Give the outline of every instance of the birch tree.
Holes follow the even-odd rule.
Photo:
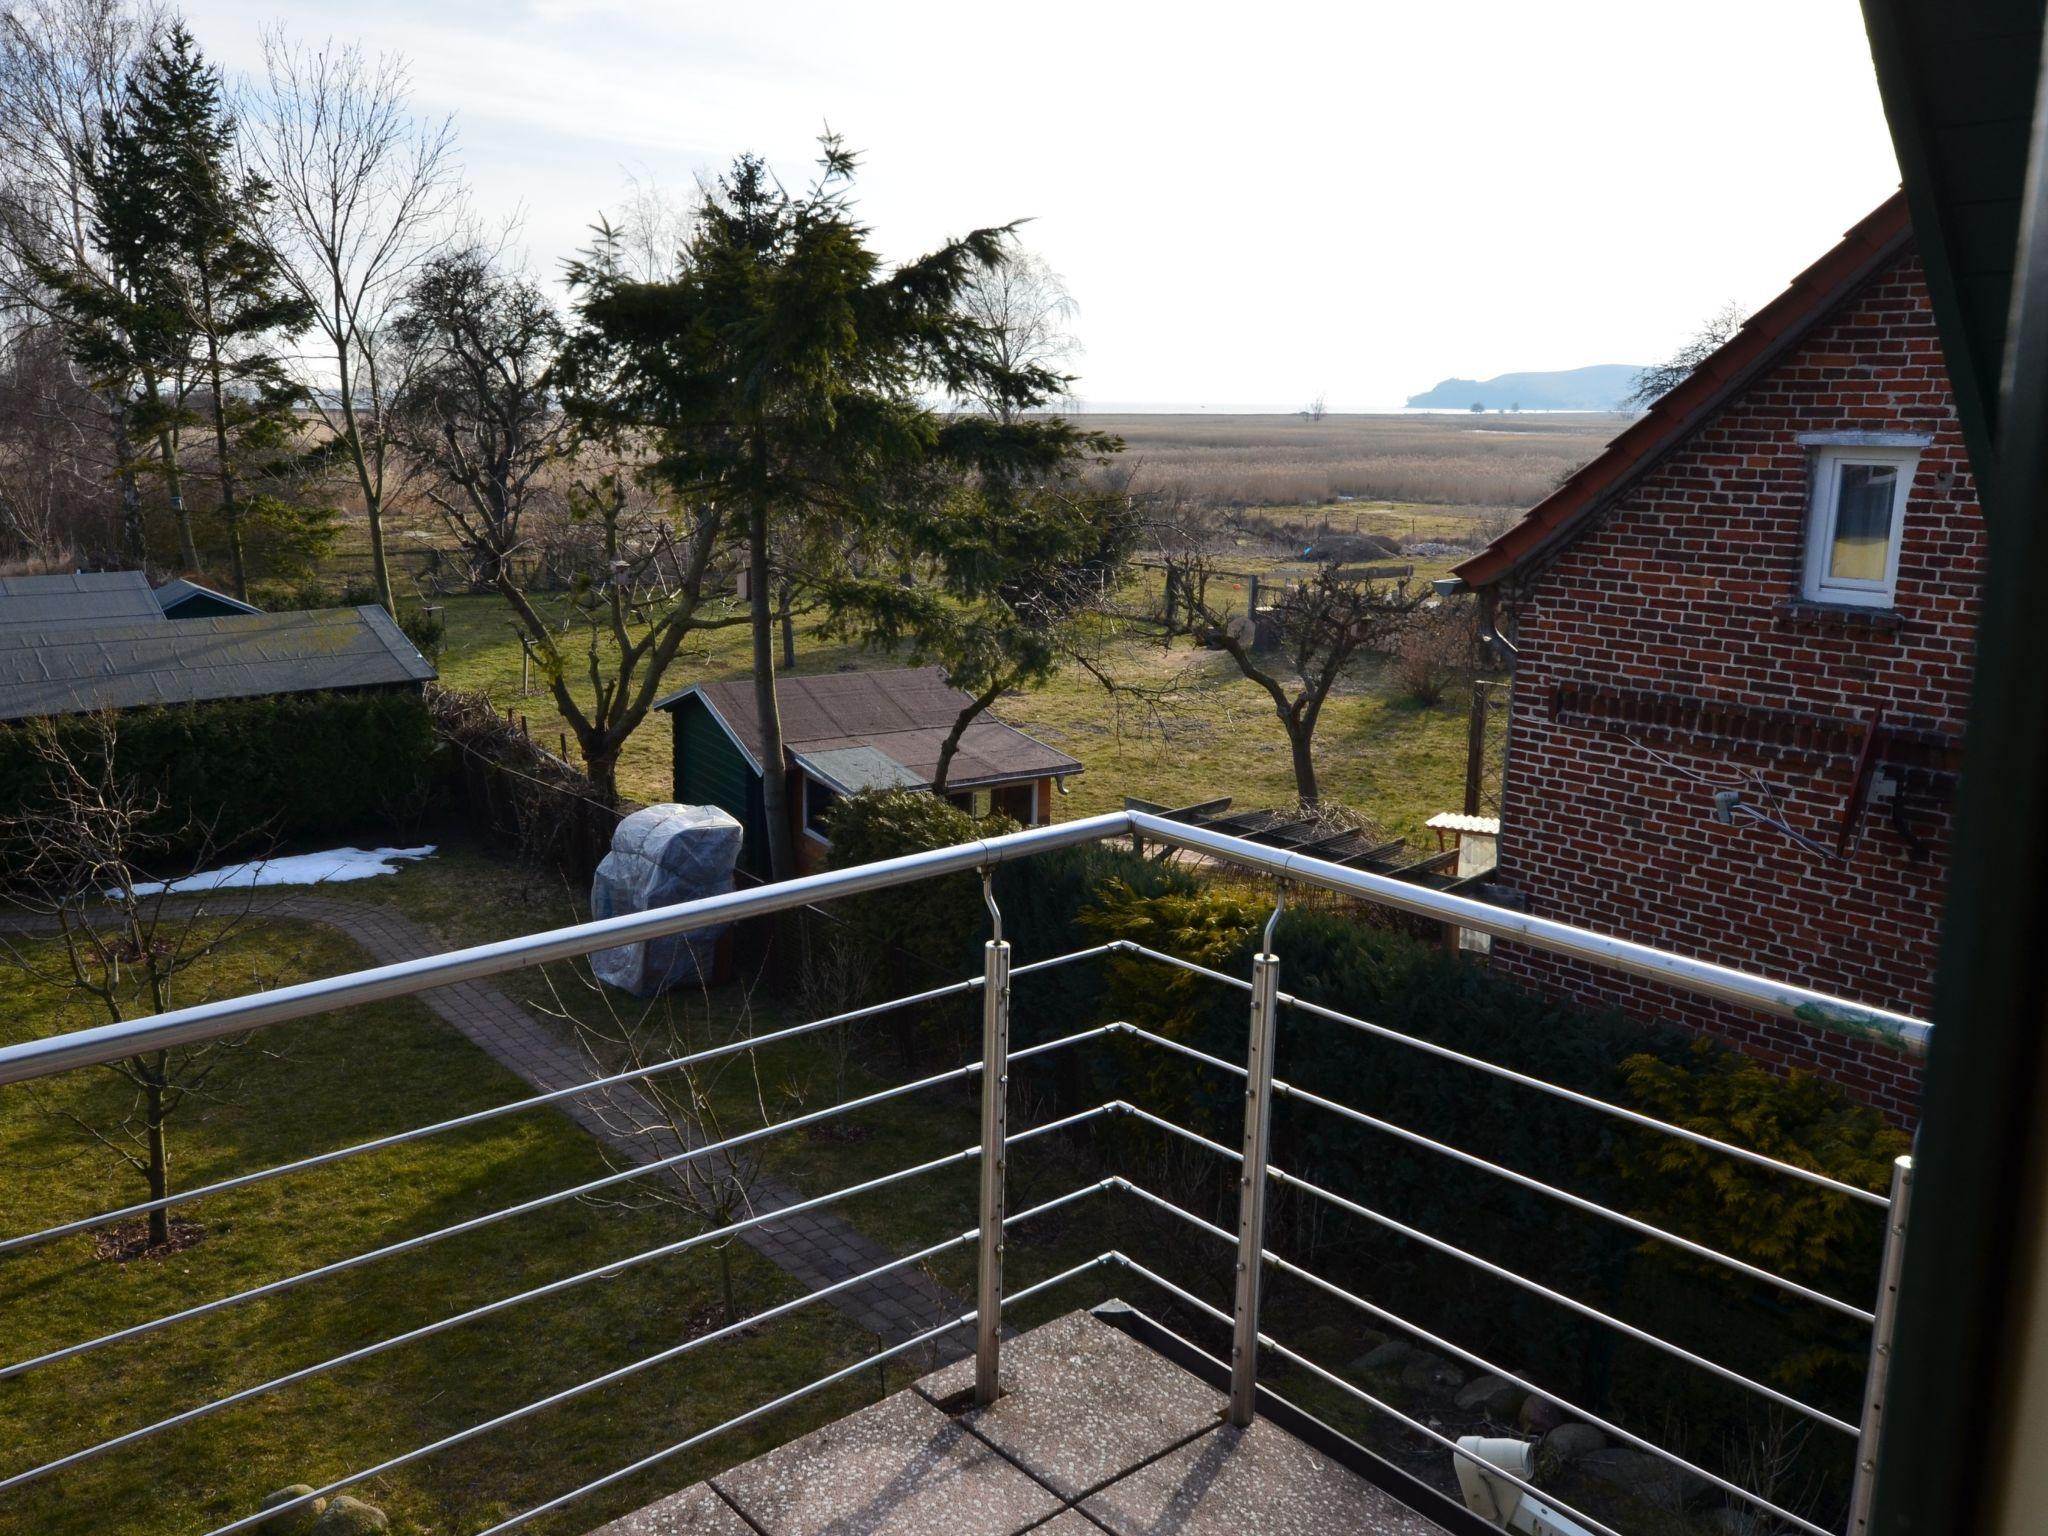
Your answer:
[[[302,382],[318,413],[332,454],[356,480],[368,528],[374,582],[383,606],[395,612],[387,551],[386,502],[394,482],[388,414],[400,387],[390,331],[410,282],[453,240],[462,196],[452,119],[423,119],[412,109],[410,77],[403,60],[332,42],[308,48],[275,29],[264,37],[266,90],[249,115],[251,159],[274,193],[271,237],[289,283],[312,310],[314,345],[301,360]]]

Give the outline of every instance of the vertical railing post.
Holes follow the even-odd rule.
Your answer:
[[[1259,953],[1254,958],[1240,1191],[1233,1341],[1231,1357],[1230,1423],[1239,1427],[1249,1426],[1255,1415],[1260,1299],[1262,1284],[1268,1158],[1277,1015],[1278,959],[1270,950],[1280,910],[1277,902]]]
[[[986,873],[983,888],[995,921],[994,938],[985,945],[983,1031],[981,1176],[975,1400],[980,1407],[993,1403],[999,1394],[999,1373],[1006,1168],[1008,1048],[1010,1015],[1010,946],[1001,936],[1000,916],[988,891]]]
[[[1899,1156],[1894,1164],[1880,1281],[1874,1309],[1873,1337],[1853,1475],[1846,1536],[1866,1536],[1870,1524],[1878,1463],[1878,1453],[1893,1350],[1899,1283],[1908,1224],[1913,1168],[1912,1156]]]

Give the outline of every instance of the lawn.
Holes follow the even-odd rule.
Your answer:
[[[1127,637],[1113,641],[1104,659],[1118,680],[1164,696],[1112,695],[1084,671],[1071,667],[1043,687],[1011,695],[996,706],[1003,718],[1083,762],[1056,809],[1062,821],[1121,807],[1127,795],[1167,803],[1191,803],[1229,794],[1242,809],[1288,806],[1296,797],[1284,733],[1263,690],[1241,676],[1225,654]],[[1431,814],[1462,807],[1469,691],[1461,685],[1429,707],[1403,700],[1386,676],[1386,660],[1367,655],[1353,665],[1326,705],[1316,740],[1322,795],[1364,812],[1393,834],[1434,845],[1422,826]],[[549,745],[560,745],[563,723],[544,687],[521,693],[521,650],[501,598],[465,595],[445,600],[447,640],[438,664],[445,685],[484,691]],[[621,758],[620,789],[639,800],[667,799],[672,792],[672,741],[666,717],[657,715],[634,734]],[[750,675],[744,628],[709,631],[677,659],[663,690]],[[902,659],[799,635],[798,673],[902,665]],[[1276,568],[1273,560],[1248,557],[1232,564],[1263,572]]]
[[[637,1267],[284,1389],[0,1497],[0,1530],[9,1536],[192,1533],[247,1513],[267,1491],[295,1481],[324,1482],[640,1357],[718,1324],[715,1259],[702,1251]],[[685,1236],[694,1224],[674,1208],[568,1202],[0,1382],[0,1440],[8,1473],[406,1328]],[[12,1361],[604,1174],[599,1147],[560,1115],[536,1111],[213,1197],[181,1211],[204,1227],[198,1244],[160,1258],[100,1259],[89,1233],[0,1257],[0,1336]],[[823,1304],[380,1477],[355,1492],[386,1508],[400,1533],[475,1530],[869,1353],[873,1342]],[[265,1030],[215,1078],[216,1093],[172,1122],[172,1168],[184,1187],[514,1098],[529,1090],[409,1001]],[[20,1233],[139,1198],[137,1179],[86,1143],[64,1115],[116,1121],[126,1104],[112,1075],[91,1071],[0,1093],[0,1232]],[[577,1532],[845,1411],[879,1385],[865,1374],[854,1384],[729,1436],[535,1524],[543,1532]],[[360,966],[361,956],[327,929],[278,923],[242,934],[199,985],[240,991],[252,975],[313,975]],[[89,1022],[63,999],[20,983],[0,994],[0,1041]],[[742,1309],[753,1311],[797,1293],[792,1281],[742,1247],[735,1250]]]

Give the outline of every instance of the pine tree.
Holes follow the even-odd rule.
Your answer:
[[[1040,365],[1005,365],[986,330],[964,311],[961,297],[976,274],[1002,266],[1014,253],[1011,227],[982,228],[898,266],[885,266],[852,208],[855,157],[828,133],[817,182],[800,196],[785,192],[758,157],[742,156],[720,181],[670,281],[630,280],[614,241],[605,239],[569,271],[580,323],[557,368],[570,410],[590,427],[630,432],[654,447],[656,473],[680,499],[731,506],[743,531],[752,611],[754,689],[765,751],[764,806],[772,874],[782,879],[795,872],[781,734],[774,689],[776,603],[770,544],[778,530],[812,534],[822,522],[843,527],[842,547],[889,539],[907,503],[956,495],[964,476],[984,483],[1048,474],[1106,442],[1058,421],[1024,415],[1061,394],[1069,380]],[[929,406],[930,398],[980,399],[996,418],[946,419]]]
[[[63,319],[68,349],[95,387],[114,399],[125,476],[134,468],[125,448],[130,439],[156,439],[161,474],[178,522],[183,560],[196,565],[189,524],[183,513],[178,456],[178,433],[189,420],[184,401],[191,360],[191,337],[167,277],[168,218],[160,190],[155,145],[134,128],[133,107],[148,63],[129,74],[119,106],[103,113],[99,140],[81,172],[93,218],[92,235],[102,265],[69,267],[31,257],[30,265]],[[139,524],[129,535],[131,558],[146,558]]]
[[[155,209],[153,232],[163,301],[187,336],[214,439],[217,509],[236,597],[248,596],[244,520],[252,509],[243,493],[243,452],[274,454],[293,423],[300,397],[275,342],[301,332],[312,322],[311,308],[288,288],[278,260],[259,232],[271,194],[267,183],[236,168],[236,125],[223,99],[219,72],[204,61],[188,32],[178,24],[139,69],[119,127],[123,147],[134,145],[131,186],[148,191]],[[271,521],[288,527],[293,509],[280,507]],[[189,517],[183,523],[191,559]]]

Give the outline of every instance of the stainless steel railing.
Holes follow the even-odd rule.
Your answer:
[[[643,1163],[0,1366],[1,1381],[517,1217],[912,1095],[980,1079],[981,1139],[966,1148],[494,1299],[220,1396],[21,1470],[0,1473],[0,1496],[181,1426],[383,1353],[637,1267],[953,1167],[977,1163],[981,1204],[974,1228],[582,1381],[347,1475],[300,1497],[300,1505],[398,1469],[895,1272],[971,1246],[977,1251],[975,1308],[490,1527],[485,1536],[514,1528],[959,1329],[974,1330],[976,1401],[998,1395],[1003,1310],[1101,1268],[1121,1269],[1231,1331],[1230,1421],[1247,1425],[1273,1389],[1259,1378],[1260,1350],[1458,1456],[1470,1456],[1453,1439],[1293,1350],[1262,1327],[1262,1290],[1269,1270],[1517,1385],[1756,1510],[1816,1536],[1836,1536],[1822,1525],[1369,1300],[1267,1247],[1267,1196],[1283,1187],[1557,1305],[1673,1360],[1848,1438],[1855,1446],[1848,1536],[1866,1522],[1910,1163],[1885,1195],[1281,991],[1275,942],[1279,898],[1247,979],[1121,940],[1014,967],[987,875],[996,864],[1105,838],[1137,835],[1261,874],[1361,897],[1436,921],[1489,933],[1784,1017],[1924,1050],[1929,1026],[1908,1017],[1845,1003],[1800,987],[1237,840],[1135,811],[1030,831],[373,969],[0,1049],[0,1086],[672,934],[957,872],[980,870],[992,926],[982,975],[234,1176],[171,1196],[0,1238],[0,1255],[139,1215],[769,1046],[910,1005],[981,992],[983,1048],[980,1060]],[[1864,1307],[1274,1075],[1274,1056],[1283,1013],[1354,1030],[1884,1210],[1887,1242],[1876,1307]],[[1871,1327],[1875,1339],[1861,1423],[1848,1420],[1271,1162],[1272,1107],[1283,1099],[1373,1131]],[[1113,954],[1175,968],[1249,994],[1247,1060],[1237,1063],[1118,1020],[1016,1050],[1009,1049],[1013,979]],[[1120,1098],[1015,1133],[1008,1128],[1012,1066],[1109,1039],[1126,1039],[1244,1082],[1243,1139],[1235,1149]],[[1010,1148],[1113,1116],[1148,1126],[1236,1167],[1237,1229],[1229,1231],[1117,1173],[1016,1212],[1006,1209]],[[1114,1248],[1036,1285],[1005,1293],[1003,1258],[1009,1230],[1096,1194],[1130,1198],[1233,1248],[1232,1309],[1215,1307]],[[284,1504],[229,1520],[207,1536],[229,1536],[285,1512]],[[1611,1528],[1540,1493],[1548,1504],[1606,1536]],[[1490,1465],[1488,1475],[1537,1495],[1534,1485]]]

